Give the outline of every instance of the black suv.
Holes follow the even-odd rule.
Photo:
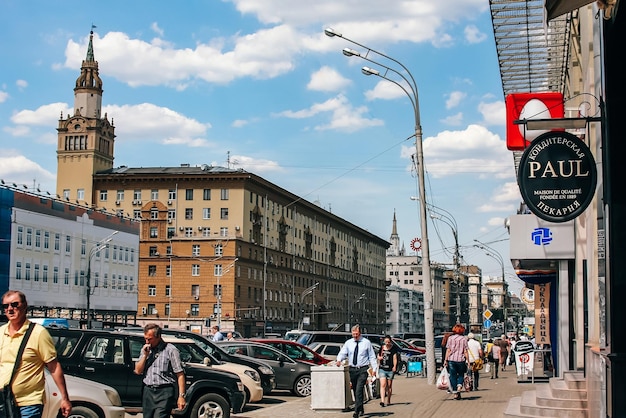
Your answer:
[[[117,390],[127,413],[141,413],[142,376],[134,374],[135,363],[139,358],[141,349],[145,343],[143,335],[114,331],[73,329],[60,329],[48,328],[55,343],[58,359],[65,373],[109,385]],[[174,417],[197,418],[209,416],[223,418],[229,418],[231,412],[238,413],[242,411],[245,397],[243,384],[236,374],[196,364],[184,363],[184,370],[186,377],[186,396],[187,404],[184,410],[172,410]]]
[[[267,363],[248,356],[233,354],[229,353],[204,336],[194,332],[185,330],[178,330],[165,327],[162,331],[162,335],[172,336],[177,338],[192,339],[203,349],[220,361],[244,365],[254,369],[258,372],[260,377],[264,395],[268,395],[276,388],[275,375],[274,369]],[[143,334],[143,328],[121,328],[120,330],[128,332],[139,333]]]

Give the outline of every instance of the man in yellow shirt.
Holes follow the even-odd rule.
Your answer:
[[[71,406],[62,369],[57,360],[57,355],[54,343],[48,331],[42,325],[36,324],[27,343],[14,379],[11,386],[21,413],[21,418],[41,418],[43,410],[45,385],[44,366],[47,367],[60,391],[62,400],[60,409],[63,416],[68,417],[71,411]],[[26,296],[20,291],[9,290],[2,296],[2,308],[9,322],[0,328],[0,383],[3,387],[9,383],[19,348],[25,333],[31,322],[26,318],[27,306]]]

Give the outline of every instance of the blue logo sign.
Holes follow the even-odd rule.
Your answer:
[[[544,228],[535,228],[531,235],[531,239],[535,245],[541,246],[542,245],[549,245],[552,240],[553,240],[552,235],[553,235],[549,228],[542,227]]]
[[[485,328],[489,329],[492,325],[492,321],[488,319],[486,320],[485,320],[483,324]]]

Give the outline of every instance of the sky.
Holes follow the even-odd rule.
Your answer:
[[[103,83],[103,111],[116,127],[115,166],[144,167],[212,164],[250,171],[389,241],[395,212],[400,240],[411,255],[410,241],[420,236],[418,179],[411,160],[415,152],[415,127],[418,117],[421,124],[427,203],[433,207],[427,222],[431,261],[452,265],[456,232],[463,265],[478,265],[486,276],[502,276],[502,264],[512,293],[518,294],[522,284],[511,267],[505,218],[516,213],[522,200],[516,183],[513,157],[505,143],[505,108],[488,0],[395,0],[386,2],[369,0],[192,0],[176,2],[110,0],[104,3],[2,0],[0,12],[0,179],[54,192],[56,187],[56,129],[60,115],[73,114],[73,89],[86,55],[90,29],[94,31],[94,53]],[[333,28],[343,36],[326,37],[325,28]],[[341,52],[346,47],[361,53],[349,58]],[[360,69],[365,66],[380,72],[366,77]],[[414,79],[418,106],[407,82]]]

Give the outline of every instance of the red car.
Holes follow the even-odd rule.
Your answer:
[[[322,365],[330,362],[330,361],[308,347],[306,346],[291,340],[279,339],[255,338],[250,340],[272,346],[284,353],[289,357],[295,360],[317,365]]]

